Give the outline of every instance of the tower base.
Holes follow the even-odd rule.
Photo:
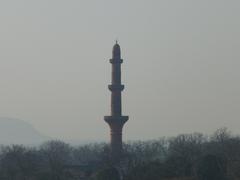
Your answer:
[[[130,117],[126,116],[105,116],[104,119],[109,125],[111,132],[110,131],[111,135],[111,158],[114,162],[118,162],[121,159],[122,155],[122,130],[123,126],[128,119]]]

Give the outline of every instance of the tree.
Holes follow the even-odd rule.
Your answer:
[[[31,148],[28,149],[20,145],[12,145],[14,146],[9,146],[2,148],[1,161],[1,179],[22,180],[32,180],[35,175],[36,177],[37,172],[37,168],[39,160],[39,158],[35,149],[31,149]]]
[[[103,169],[97,172],[94,179],[97,180],[120,180],[120,176],[118,170],[112,166],[104,168]]]
[[[199,180],[225,180],[226,178],[226,165],[223,159],[224,158],[219,157],[215,155],[207,155],[203,157],[200,162],[199,165],[197,173]]]
[[[40,151],[42,155],[42,157],[45,161],[46,167],[47,165],[47,170],[49,173],[51,177],[51,180],[65,180],[69,177],[66,177],[64,171],[64,167],[70,162],[71,156],[70,158],[71,149],[69,145],[63,142],[55,140],[56,141],[51,141],[44,143],[41,147]]]
[[[151,161],[153,162],[143,163],[138,165],[131,169],[130,170],[127,175],[126,174],[125,180],[158,180],[164,177],[165,177],[165,172],[164,165],[161,163],[157,161]]]
[[[193,133],[195,134],[183,134],[169,140],[169,145],[167,158],[165,162],[165,166],[169,168],[167,170],[170,176],[171,173],[174,176],[190,176],[194,175],[196,167],[195,168],[196,163],[201,155],[202,153],[202,148],[203,144],[206,140],[206,139],[202,134],[198,133]]]

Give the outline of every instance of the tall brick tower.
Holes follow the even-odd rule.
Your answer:
[[[114,162],[119,161],[121,157],[122,153],[122,130],[124,123],[128,120],[129,116],[122,116],[121,92],[124,88],[124,85],[121,84],[121,64],[123,61],[121,58],[121,52],[119,44],[118,44],[116,40],[116,44],[113,46],[112,55],[112,59],[110,59],[110,63],[112,64],[112,84],[107,86],[109,87],[108,88],[111,92],[111,116],[106,116],[105,115],[104,120],[109,124],[111,133],[111,157]]]

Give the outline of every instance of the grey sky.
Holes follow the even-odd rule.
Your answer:
[[[122,50],[123,64],[123,82],[126,87],[123,93],[123,113],[131,116],[124,129],[124,139],[147,139],[197,131],[209,133],[220,127],[225,126],[236,133],[240,133],[240,85],[239,81],[240,75],[240,1],[234,0],[125,0],[119,1],[113,0],[8,0],[0,2],[0,99],[0,116],[20,118],[31,123],[44,134],[62,139],[92,140],[97,139],[108,140],[109,129],[102,116],[110,114],[110,93],[107,89],[110,79],[111,67],[108,60],[111,56],[111,49],[115,39],[119,39]]]

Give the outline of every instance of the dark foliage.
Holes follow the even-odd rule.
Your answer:
[[[163,138],[158,140],[131,142],[124,144],[124,157],[119,164],[111,164],[109,157],[109,145],[104,143],[96,144],[90,144],[77,147],[73,147],[61,141],[53,141],[47,142],[37,148],[25,147],[20,145],[2,146],[0,154],[0,180],[79,180],[83,179],[96,180],[120,180],[190,180],[229,180],[240,179],[240,137],[232,135],[224,128],[218,130],[211,136],[205,136],[198,133],[181,135],[171,138]]]
[[[120,180],[120,175],[117,169],[111,166],[104,168],[98,171],[97,172],[94,177],[93,179],[98,180]]]
[[[225,180],[226,178],[226,164],[222,157],[219,157],[215,155],[207,155],[203,157],[200,162],[199,165],[197,173],[200,180]]]

